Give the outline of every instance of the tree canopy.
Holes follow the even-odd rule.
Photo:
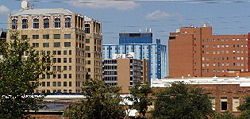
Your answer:
[[[39,75],[44,74],[46,70],[50,65],[50,57],[46,55],[39,55],[37,51],[32,48],[29,44],[27,39],[18,39],[18,32],[11,32],[11,41],[7,43],[0,40],[0,118],[9,119],[16,119],[25,117],[24,113],[30,110],[37,110],[41,105],[42,97],[36,97],[32,94],[34,94],[34,89],[39,86]]]
[[[153,113],[153,117],[157,119],[206,119],[209,115],[213,113],[212,106],[212,105],[209,99],[209,96],[206,94],[204,92],[201,88],[197,88],[190,85],[188,85],[182,82],[172,83],[171,87],[169,87],[157,94],[156,93],[155,109]]]
[[[69,117],[73,119],[120,119],[124,117],[125,115],[125,111],[120,103],[122,99],[118,93],[120,89],[119,87],[113,86],[107,86],[103,81],[99,80],[93,80],[91,79],[86,81],[83,85],[82,94],[87,98],[83,99],[82,99],[81,103],[75,104],[70,105],[68,110],[65,111],[65,116]]]

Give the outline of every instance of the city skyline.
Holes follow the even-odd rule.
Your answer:
[[[246,22],[250,20],[250,15],[248,15],[244,12],[250,10],[248,6],[250,3],[248,0],[234,1],[227,1],[223,0],[219,2],[212,0],[176,0],[148,1],[144,0],[140,1],[108,1],[104,0],[100,1],[92,0],[70,0],[72,1],[61,0],[60,2],[51,0],[38,0],[34,1],[30,0],[34,8],[63,8],[68,9],[74,12],[83,14],[91,16],[99,21],[101,21],[103,25],[103,34],[104,44],[118,44],[119,33],[126,32],[139,32],[140,28],[143,33],[147,29],[151,28],[154,35],[153,38],[154,40],[158,38],[162,39],[162,43],[165,44],[167,43],[169,33],[175,31],[175,29],[185,26],[189,26],[192,25],[196,26],[200,26],[204,23],[207,23],[214,28],[214,34],[247,34],[250,29]],[[21,1],[13,0],[0,0],[0,28],[6,29],[7,27],[6,23],[8,14],[12,11],[12,13],[21,9],[20,5]]]

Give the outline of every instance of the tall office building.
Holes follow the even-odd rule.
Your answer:
[[[249,53],[250,40],[249,42],[250,35],[245,34],[241,35],[212,35],[212,27],[204,25],[203,27],[183,27],[178,30],[174,33],[170,33],[169,40],[169,59],[170,77],[200,77],[223,76],[229,76],[235,72],[248,72],[250,67],[249,60]]]
[[[100,50],[102,38],[101,30],[101,26],[100,22],[82,15],[72,12],[66,9],[34,9],[29,7],[27,3],[23,6],[23,9],[13,14],[10,14],[8,19],[9,27],[10,31],[14,30],[19,32],[20,38],[26,38],[30,39],[30,44],[37,50],[42,53],[43,52],[54,55],[52,56],[53,66],[49,69],[58,72],[52,75],[46,74],[41,76],[41,84],[36,91],[37,92],[58,93],[56,92],[69,93],[77,93],[81,92],[81,86],[84,81],[88,78],[96,77],[101,79],[100,74],[101,65],[100,61],[101,61]],[[7,36],[7,41],[11,41],[9,33]],[[89,73],[88,71],[90,67],[91,71]],[[92,70],[97,72],[93,74]]]
[[[109,44],[103,45],[103,57],[104,59],[108,59],[112,58],[113,55],[118,54],[124,54],[131,53],[131,52],[135,54],[135,58],[140,60],[144,59],[148,60],[149,64],[150,73],[149,78],[156,78],[158,79],[166,77],[168,75],[167,60],[167,49],[166,45],[161,44],[159,39],[156,40],[156,43],[153,43],[153,37],[152,33],[120,33],[119,44]]]

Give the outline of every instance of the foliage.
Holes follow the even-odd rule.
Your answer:
[[[139,81],[135,81],[134,86],[130,88],[130,91],[131,97],[128,97],[129,100],[133,102],[133,103],[132,107],[129,108],[133,109],[137,109],[140,114],[138,118],[145,118],[145,115],[147,111],[149,105],[151,104],[151,100],[152,100],[149,96],[152,92],[152,91],[151,87],[147,84],[141,84],[141,82]]]
[[[212,117],[212,119],[237,119],[237,117],[236,117],[232,114],[228,112],[223,113],[222,114],[220,113],[215,113]]]
[[[39,86],[39,75],[44,74],[46,70],[46,68],[50,66],[50,57],[44,55],[40,56],[29,44],[27,39],[18,39],[18,32],[11,32],[11,36],[12,40],[8,43],[0,41],[0,118],[9,119],[13,119],[24,118],[24,113],[30,110],[36,110],[40,107],[43,96],[37,97],[33,96],[34,89]]]
[[[157,98],[155,102],[155,109],[153,113],[153,117],[157,119],[206,119],[209,115],[213,113],[212,109],[212,105],[207,94],[205,94],[201,88],[192,87],[191,85],[188,85],[182,82],[176,82],[178,83],[173,83],[171,87],[167,88],[163,91],[156,95]]]
[[[111,86],[107,86],[103,81],[90,79],[86,81],[83,85],[82,93],[86,98],[81,101],[82,102],[78,104],[74,104],[70,106],[69,105],[69,109],[65,111],[65,116],[69,117],[73,119],[118,119],[123,118],[125,110],[124,112],[122,105],[119,104],[122,100],[122,99],[118,93],[121,89],[119,87]]]
[[[248,97],[245,97],[245,103],[239,106],[238,109],[242,111],[241,114],[240,119],[249,119],[250,117],[250,96],[246,96]]]

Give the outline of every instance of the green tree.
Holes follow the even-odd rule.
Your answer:
[[[41,105],[42,100],[43,96],[37,97],[33,95],[34,89],[39,86],[39,75],[44,74],[46,70],[50,65],[50,57],[44,55],[40,56],[29,44],[27,39],[18,39],[18,32],[11,32],[11,42],[8,43],[4,42],[0,42],[0,119],[17,119],[26,117],[24,113],[30,110],[37,110]]]
[[[140,114],[138,118],[137,116],[138,119],[141,118],[146,118],[145,115],[148,109],[148,107],[151,103],[152,98],[149,97],[149,96],[152,92],[152,91],[151,87],[147,84],[143,84],[139,81],[135,81],[134,86],[133,86],[129,89],[130,91],[131,96],[127,98],[129,99],[129,100],[133,102],[133,105],[129,108],[132,109],[136,109],[139,113]]]
[[[236,117],[232,114],[228,112],[222,113],[216,113],[216,111],[212,117],[212,119],[239,119]]]
[[[209,115],[213,113],[212,109],[212,105],[207,94],[205,94],[201,88],[192,87],[192,85],[188,85],[182,82],[179,82],[171,84],[171,87],[167,88],[159,93],[157,95],[156,93],[155,109],[153,113],[153,117],[157,119],[206,119]]]
[[[69,105],[69,109],[65,111],[65,116],[74,119],[120,119],[124,117],[125,116],[125,112],[121,104],[119,103],[123,100],[122,99],[118,93],[121,89],[119,87],[111,86],[107,86],[103,81],[99,80],[93,80],[91,79],[86,81],[83,85],[82,94],[86,97],[78,104],[74,104],[70,106]]]
[[[238,109],[242,111],[241,114],[240,119],[249,119],[250,117],[250,96],[246,96],[248,97],[245,97],[245,103],[239,106]]]

